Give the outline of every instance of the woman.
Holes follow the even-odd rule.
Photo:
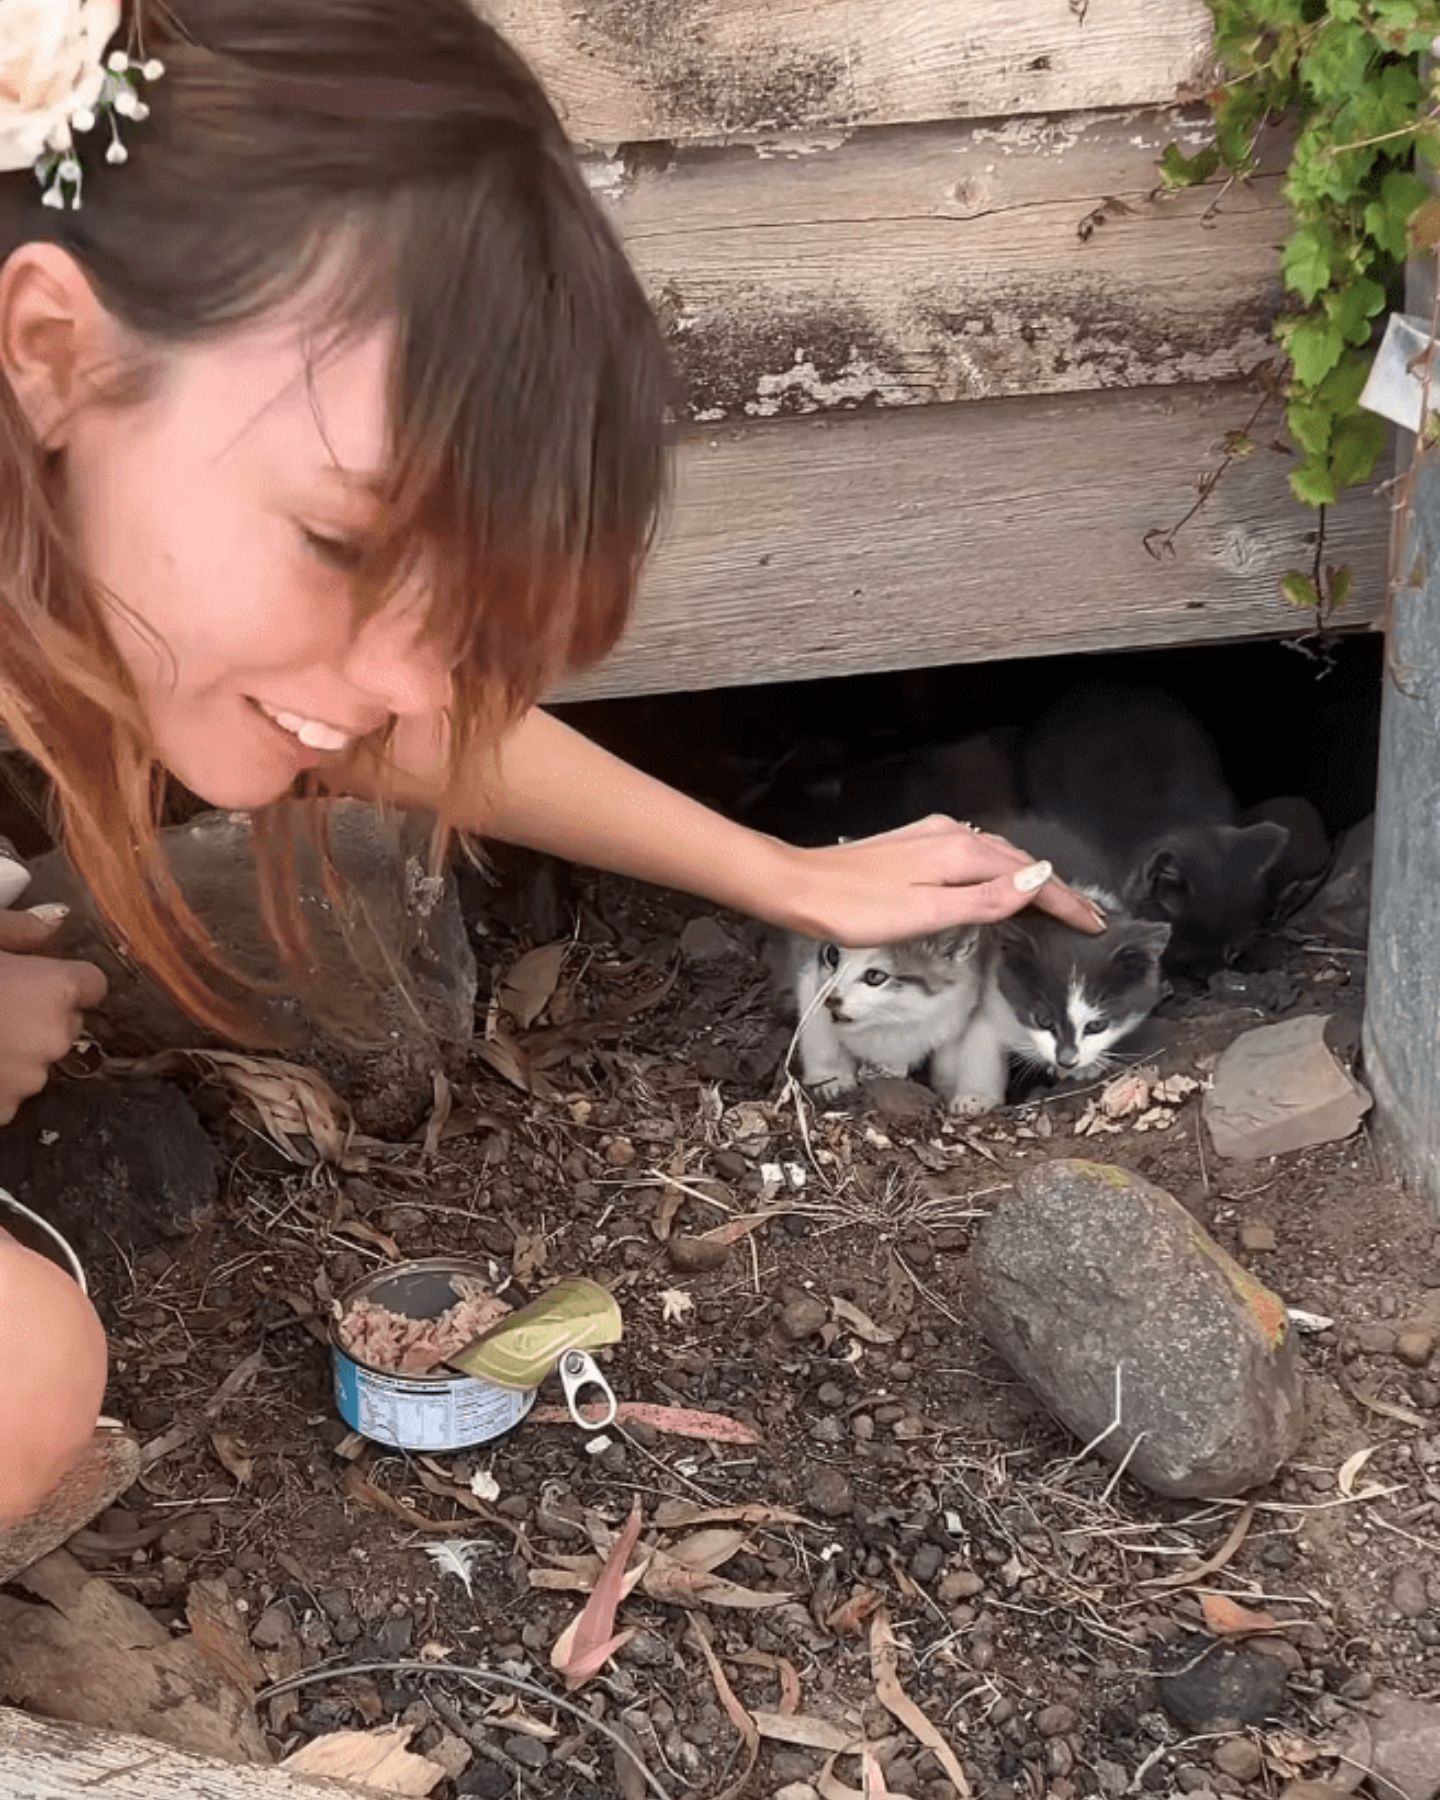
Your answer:
[[[534,706],[563,676],[600,658],[621,634],[662,491],[665,361],[648,305],[577,170],[554,114],[521,61],[459,0],[171,0],[136,10],[118,0],[7,0],[0,19],[0,688],[0,725],[48,777],[67,848],[118,938],[203,1024],[245,1036],[245,996],[171,886],[157,849],[156,810],[167,778],[216,806],[258,810],[273,929],[283,951],[302,947],[283,843],[297,794],[340,791],[432,811],[443,834],[460,827],[690,891],[789,928],[864,944],[1007,914],[1033,899],[1082,929],[1099,929],[1094,912],[1010,847],[939,819],[880,840],[803,853],[733,825],[610,757]],[[12,1240],[0,1240],[0,1523],[33,1514],[89,1442],[103,1392],[106,1354],[98,1321],[71,1283]],[[46,956],[47,920],[0,914],[0,1122],[37,1089],[104,994],[99,971]]]

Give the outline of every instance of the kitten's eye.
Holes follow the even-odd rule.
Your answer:
[[[820,960],[824,967],[832,971],[838,969],[840,962],[840,952],[838,946],[832,943],[826,943],[820,949]]]
[[[862,978],[865,985],[875,988],[884,986],[890,978],[886,971],[876,968],[867,969]]]
[[[1083,1035],[1088,1036],[1098,1035],[1109,1029],[1109,1020],[1104,1018],[1096,1018],[1087,1022],[1084,1027]]]
[[[1045,1032],[1053,1032],[1055,1028],[1054,1018],[1046,1012],[1036,1012],[1033,1016],[1033,1024],[1035,1029]]]

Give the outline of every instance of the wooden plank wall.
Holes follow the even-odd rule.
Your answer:
[[[1255,406],[1245,378],[1269,353],[1285,214],[1277,176],[1168,197],[1157,193],[1156,161],[1170,140],[1197,141],[1204,118],[1192,103],[1212,74],[1205,0],[710,0],[490,0],[489,11],[543,74],[658,308],[678,369],[677,494],[627,643],[573,694],[622,694],[1065,651],[1284,634],[1296,629],[1277,576],[1313,558],[1313,519],[1287,497],[1284,455],[1267,447],[1234,468],[1167,558],[1156,561],[1143,540],[1187,511],[1199,480]],[[1380,611],[1386,526],[1382,504],[1358,495],[1329,516],[1327,556],[1355,567],[1357,624]]]

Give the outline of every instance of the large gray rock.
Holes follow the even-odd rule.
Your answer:
[[[1100,1436],[1116,1417],[1116,1371],[1121,1370],[1120,1424],[1097,1446],[1097,1454],[1117,1463],[1131,1451],[1127,1471],[1159,1494],[1218,1498],[1242,1493],[1269,1480],[1294,1449],[1304,1422],[1299,1362],[1284,1303],[1241,1269],[1170,1195],[1126,1170],[1087,1162],[1060,1160],[1029,1167],[981,1230],[971,1260],[972,1310],[987,1338],[1043,1403],[1086,1444]]]
[[[85,1265],[92,1265],[118,1245],[137,1255],[194,1227],[218,1196],[223,1159],[185,1096],[175,1085],[151,1079],[70,1081],[56,1076],[41,1094],[26,1102],[0,1134],[0,1186],[63,1233]]]
[[[1372,1104],[1370,1095],[1338,1061],[1326,1040],[1327,1015],[1306,1015],[1248,1031],[1227,1047],[1216,1067],[1213,1082],[1203,1101],[1204,1117],[1217,1153],[1230,1159],[1255,1160],[1345,1139],[1354,1134]]]
[[[425,875],[425,824],[400,817],[387,819],[368,804],[343,800],[328,807],[331,852],[345,883],[346,917],[337,910],[315,852],[301,851],[298,869],[302,910],[312,935],[313,963],[302,981],[255,999],[257,1016],[290,1057],[319,1067],[349,1099],[361,1128],[381,1136],[403,1136],[424,1116],[433,1096],[433,1070],[463,1058],[473,1032],[477,973],[452,879]],[[117,956],[85,890],[59,852],[35,859],[26,905],[63,900],[73,913],[56,938],[56,951],[99,962],[112,984],[106,1005],[88,1023],[101,1046],[123,1056],[215,1044],[153,982]],[[263,982],[278,982],[280,974],[259,904],[250,817],[240,813],[209,813],[164,833],[165,852],[187,902],[235,966]]]

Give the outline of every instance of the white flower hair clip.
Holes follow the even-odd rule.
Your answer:
[[[133,59],[126,51],[108,48],[121,28],[121,0],[0,0],[0,173],[32,167],[43,189],[42,204],[57,209],[78,209],[82,202],[83,168],[75,150],[74,136],[94,130],[102,120],[109,126],[111,141],[105,152],[107,163],[123,163],[129,155],[120,135],[120,120],[142,122],[150,113],[139,86],[162,78],[164,65],[155,59]]]

